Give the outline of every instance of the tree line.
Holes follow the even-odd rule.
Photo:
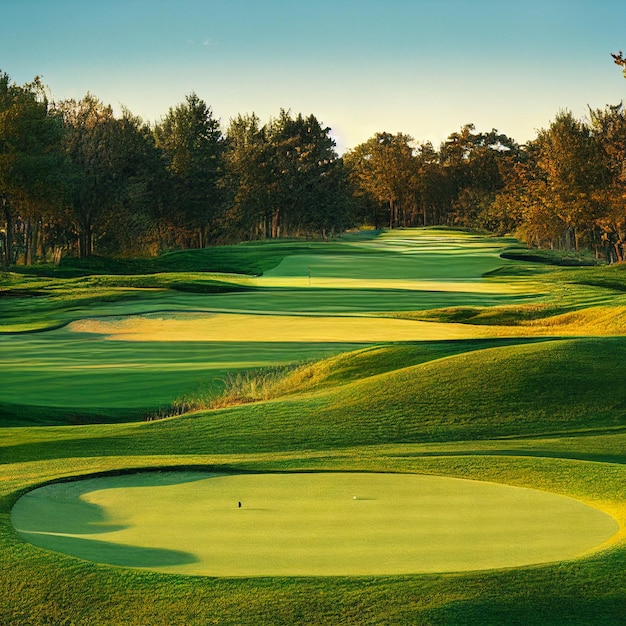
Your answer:
[[[499,131],[479,132],[471,123],[454,132],[437,148],[429,142],[416,143],[408,134],[379,133],[339,157],[330,130],[313,115],[294,114],[284,110],[265,124],[254,114],[236,116],[224,130],[207,104],[193,92],[155,124],[148,124],[125,109],[117,117],[111,108],[89,93],[81,100],[54,101],[39,78],[20,86],[0,70],[0,249],[4,266],[55,260],[68,254],[84,257],[95,254],[138,255],[245,240],[300,236],[331,237],[349,228],[368,225],[374,228],[443,225],[477,228],[499,233],[514,233],[531,245],[565,248],[591,247],[612,261],[623,261],[621,241],[626,238],[626,111],[622,104],[590,111],[585,121],[564,110],[532,140],[522,145]],[[614,61],[624,64],[621,54]]]

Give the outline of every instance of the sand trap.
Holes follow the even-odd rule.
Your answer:
[[[153,315],[132,315],[121,318],[95,318],[74,321],[68,325],[70,331],[104,335],[106,339],[129,341],[183,341],[252,342],[331,342],[371,343],[402,341],[443,340],[500,337],[541,336],[591,336],[622,335],[626,333],[626,307],[596,307],[538,320],[520,322],[512,326],[429,322],[406,319],[360,316],[345,316],[214,313],[178,313],[167,316]]]
[[[107,339],[130,341],[226,341],[249,342],[362,342],[369,343],[411,340],[438,340],[476,337],[477,331],[473,326],[458,324],[445,324],[388,318],[351,317],[219,314],[190,315],[181,314],[173,318],[134,316],[116,320],[104,319],[89,319],[72,322],[69,326],[71,331],[106,335]]]
[[[379,575],[462,571],[527,565],[573,558],[602,544],[619,530],[612,517],[573,499],[545,492],[489,483],[432,476],[352,473],[298,473],[243,475],[213,475],[205,473],[153,472],[48,485],[30,492],[17,502],[10,516],[21,537],[33,544],[98,562],[167,572],[218,576]]]

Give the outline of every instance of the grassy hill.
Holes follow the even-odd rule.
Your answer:
[[[618,338],[553,341],[470,351],[376,374],[378,370],[429,357],[415,346],[397,346],[352,354],[311,366],[310,386],[314,391],[295,393],[269,401],[253,403],[154,422],[131,425],[64,428],[39,428],[36,432],[19,429],[5,431],[5,442],[15,442],[15,447],[4,450],[8,460],[117,455],[274,453],[282,451],[325,450],[389,444],[460,441],[562,434],[626,427],[626,394],[614,376],[615,366],[626,359],[626,340]],[[355,363],[362,363],[362,377],[347,383],[351,371],[356,376]]]

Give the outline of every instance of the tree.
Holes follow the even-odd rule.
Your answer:
[[[337,159],[334,140],[329,135],[330,129],[322,126],[313,114],[306,117],[300,114],[293,118],[289,111],[281,110],[278,117],[270,121],[266,129],[268,144],[266,155],[268,169],[270,221],[266,227],[266,232],[273,238],[289,233],[295,234],[301,229],[306,230],[312,227],[323,192],[322,180],[333,168]]]
[[[20,221],[22,228],[22,246],[26,262],[30,264],[41,233],[40,226],[45,212],[59,196],[59,181],[57,175],[61,159],[59,146],[62,130],[60,120],[50,105],[45,87],[38,78],[22,87],[12,83],[8,75],[0,70],[0,200],[5,227],[4,238],[3,262],[6,267],[15,262],[14,243],[15,229]]]
[[[415,174],[413,149],[410,145],[412,138],[404,134],[377,133],[374,137],[356,147],[344,157],[351,173],[351,178],[357,189],[357,193],[368,195],[376,201],[387,205],[389,227],[393,228],[399,225],[406,225],[411,211],[415,206],[417,180]]]
[[[119,128],[110,106],[104,104],[88,93],[81,101],[67,100],[59,104],[59,109],[63,117],[65,129],[64,142],[65,154],[70,167],[67,180],[69,216],[77,238],[79,257],[89,256],[93,254],[97,239],[101,236],[109,215],[121,198],[123,171],[123,148],[119,141]]]
[[[422,226],[440,223],[443,206],[443,195],[445,188],[442,170],[440,164],[439,155],[430,142],[426,142],[418,145],[415,157],[415,163],[417,179],[417,193],[419,208],[422,218]]]
[[[154,134],[150,126],[124,108],[122,117],[116,120],[116,146],[119,152],[117,181],[119,185],[117,200],[109,209],[104,217],[100,247],[108,253],[138,254],[149,250],[155,252],[160,249],[157,230],[159,218],[166,202],[168,178],[163,158],[156,146]]]
[[[240,115],[231,120],[226,137],[227,148],[225,156],[226,187],[229,195],[228,208],[224,217],[223,227],[227,234],[235,239],[254,239],[264,236],[267,232],[266,226],[270,212],[270,182],[268,161],[270,149],[266,126],[261,127],[259,118],[254,114],[248,115]]]
[[[195,243],[197,247],[206,247],[210,238],[210,230],[223,207],[224,199],[223,179],[224,171],[224,155],[226,144],[220,128],[219,121],[214,118],[211,108],[194,93],[186,97],[185,102],[170,110],[166,116],[155,128],[156,145],[164,152],[168,169],[172,176],[174,188],[172,223],[188,235],[185,243],[190,246]]]
[[[330,136],[330,129],[323,126],[314,115],[304,116],[300,114],[294,117],[287,111],[281,110],[280,115],[261,128],[257,115],[239,116],[231,121],[227,136],[227,180],[232,202],[227,213],[226,229],[234,229],[249,238],[264,237],[274,238],[290,234],[320,233],[323,237],[344,226],[351,206],[345,172],[336,154],[334,141]]]
[[[561,222],[565,248],[578,248],[581,236],[588,233],[597,211],[596,190],[603,185],[606,179],[606,169],[599,144],[585,124],[575,119],[569,111],[562,111],[556,117],[548,129],[540,131],[536,140],[537,158],[537,165],[546,184],[544,202],[547,211],[551,211]]]
[[[499,192],[504,186],[507,173],[519,156],[519,147],[514,140],[494,129],[489,132],[475,132],[474,124],[465,124],[459,132],[452,133],[442,145],[440,151],[440,160],[446,176],[449,197],[448,218],[450,223],[476,227],[492,221],[491,206]]]
[[[624,77],[626,78],[626,58],[621,50],[616,54],[614,53],[610,53],[613,58],[615,63],[623,68]]]
[[[600,230],[608,260],[624,261],[622,247],[617,243],[626,241],[626,111],[622,102],[619,105],[607,105],[604,109],[590,110],[590,116],[592,132],[601,149],[607,173],[604,184],[596,188],[595,192],[598,203],[598,215],[595,221]]]

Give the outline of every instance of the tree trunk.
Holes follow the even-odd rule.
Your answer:
[[[38,235],[35,244],[35,253],[36,257],[41,259],[43,263],[47,262],[47,247],[45,239],[45,232],[46,230],[45,225],[42,221],[37,223],[38,229],[37,228]]]
[[[279,221],[280,213],[280,209],[276,209],[272,217],[271,234],[271,238],[274,239],[278,238],[280,235],[280,226]]]
[[[37,219],[34,224],[28,218],[27,222],[26,235],[26,247],[25,264],[30,267],[37,258],[37,247],[39,236],[39,222]]]
[[[7,270],[10,267],[12,259],[12,242],[13,222],[13,218],[8,198],[2,196],[2,206],[5,218],[6,225],[6,229],[4,253],[4,264]]]
[[[93,241],[92,230],[90,225],[84,225],[80,230],[78,241],[78,257],[82,258],[91,256],[93,252]]]

